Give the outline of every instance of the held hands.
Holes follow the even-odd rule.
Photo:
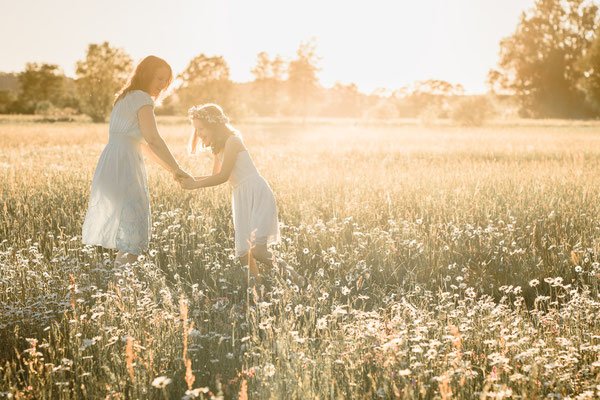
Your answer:
[[[183,189],[190,190],[197,188],[195,186],[196,181],[193,177],[189,177],[179,181],[180,185]]]
[[[185,179],[190,178],[192,178],[192,176],[188,173],[180,168],[174,172],[173,171],[173,175],[174,179],[180,182]]]
[[[173,176],[175,180],[179,183],[182,188],[188,190],[196,189],[196,182],[195,178],[185,171],[180,168],[177,171],[173,172]]]

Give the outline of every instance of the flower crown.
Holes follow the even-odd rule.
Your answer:
[[[210,115],[206,108],[201,106],[195,106],[188,109],[188,114],[189,118],[194,119],[200,119],[210,123],[215,123],[220,122],[218,123],[226,124],[230,122],[229,118],[223,114],[217,115]]]

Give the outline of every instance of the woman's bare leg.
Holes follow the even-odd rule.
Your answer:
[[[133,254],[120,251],[118,251],[114,262],[114,267],[117,268],[123,266],[121,265],[129,264],[133,264],[136,260],[137,262],[138,255]]]
[[[250,274],[256,279],[260,278],[259,277],[259,270],[254,260],[253,249],[251,249],[251,251],[243,256],[239,257],[239,259],[242,265],[242,267],[248,267]],[[249,253],[251,253],[252,251],[251,257],[249,257]]]

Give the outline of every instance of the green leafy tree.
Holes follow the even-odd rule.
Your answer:
[[[213,102],[219,104],[230,114],[234,112],[232,108],[231,95],[232,84],[229,77],[229,68],[225,60],[222,56],[217,56],[211,57],[201,54],[190,61],[187,67],[178,77],[182,82],[176,92],[179,99],[179,102],[184,111],[193,105],[208,102]]]
[[[316,47],[314,42],[305,42],[300,45],[296,53],[297,57],[289,63],[288,72],[288,85],[291,104],[298,113],[305,117],[309,110],[309,105],[315,98],[319,91],[319,83],[317,75],[319,69],[317,65],[319,59],[316,53]]]
[[[581,73],[578,83],[578,86],[585,94],[586,99],[588,103],[595,111],[596,115],[600,114],[600,35],[597,31],[596,36],[586,54],[579,60],[578,67]]]
[[[76,67],[77,78],[76,82],[80,105],[83,112],[91,117],[94,122],[103,122],[109,114],[113,104],[116,93],[125,83],[132,70],[132,61],[128,54],[121,49],[112,47],[107,41],[100,44],[89,44],[85,59],[77,62]]]
[[[578,87],[583,72],[578,67],[578,61],[591,45],[597,25],[598,8],[594,1],[584,0],[536,0],[534,8],[522,14],[515,33],[501,42],[501,52],[498,70],[489,72],[489,82],[492,87],[507,90],[517,95],[520,102],[522,115],[537,117],[584,117],[589,111],[585,104],[585,97]]]
[[[15,103],[17,99],[15,92],[8,90],[0,90],[0,114],[5,114],[10,113],[13,111]]]
[[[21,111],[27,113],[33,113],[36,108],[37,103],[48,102],[55,104],[59,103],[62,96],[65,78],[63,73],[57,65],[38,63],[27,63],[25,70],[18,75],[18,79],[20,84],[20,92],[18,98],[18,104]]]

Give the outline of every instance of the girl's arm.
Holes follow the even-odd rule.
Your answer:
[[[160,135],[158,131],[152,107],[149,105],[141,107],[138,111],[138,119],[141,133],[148,145],[149,150],[160,160],[159,164],[172,173],[179,177],[185,178],[191,176],[182,170],[170,151],[163,139]]]
[[[237,154],[244,149],[243,145],[239,138],[233,137],[228,139],[225,145],[224,152],[223,162],[220,166],[219,171],[210,176],[202,178],[198,180],[193,180],[189,179],[184,181],[184,188],[189,189],[193,189],[216,186],[226,182],[229,178],[235,162]],[[215,167],[217,162],[215,161]]]
[[[214,175],[218,173],[221,169],[221,162],[219,158],[215,153],[213,156],[213,169],[212,174]],[[206,178],[210,176],[211,175],[206,175],[202,176],[198,176],[192,177],[196,180],[198,180]]]
[[[213,169],[212,174],[214,175],[220,172],[222,165],[221,161],[216,153],[213,156]]]

